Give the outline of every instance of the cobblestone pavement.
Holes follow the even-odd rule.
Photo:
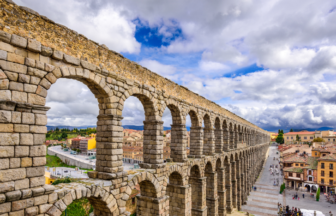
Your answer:
[[[276,175],[271,175],[269,169],[271,164],[278,164],[277,160],[273,160],[274,157],[279,159],[279,155],[276,154],[277,150],[277,146],[270,146],[268,151],[269,156],[264,165],[263,171],[262,172],[254,186],[258,189],[256,191],[252,191],[248,197],[247,204],[242,206],[242,210],[248,212],[257,216],[270,216],[277,215],[277,203],[282,201],[282,197],[279,193],[280,184],[282,183],[282,176]],[[279,186],[274,186],[273,184],[276,179],[279,179]]]

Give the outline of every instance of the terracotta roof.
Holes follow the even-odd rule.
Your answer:
[[[320,158],[316,160],[321,161],[336,161],[336,155],[332,154],[329,154],[323,157],[320,157]]]
[[[318,162],[316,157],[310,157],[312,156],[308,157],[307,162],[308,165],[303,168],[311,169],[315,169],[316,171],[318,164]]]
[[[302,132],[290,132],[283,134],[286,135],[302,135],[307,134],[312,135],[310,134],[315,134],[315,132],[311,132],[307,131],[308,132],[304,132],[300,131]]]
[[[308,158],[307,156],[300,156],[296,154],[295,155],[289,156],[290,157],[284,159],[284,163],[306,163],[306,162]]]
[[[283,170],[287,172],[288,172],[303,173],[303,169],[298,167],[285,167]]]

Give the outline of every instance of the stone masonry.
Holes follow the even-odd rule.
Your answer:
[[[226,215],[246,202],[247,196],[261,169],[268,146],[269,136],[267,132],[212,102],[167,79],[148,70],[80,34],[47,18],[28,8],[18,6],[10,0],[0,0],[2,15],[0,19],[0,216],[41,215],[59,216],[73,200],[87,196],[94,208],[94,215],[128,215],[125,205],[135,185],[140,184],[141,194],[137,198],[137,214],[141,216],[163,215]],[[74,79],[86,84],[98,100],[99,112],[97,119],[97,154],[96,171],[89,173],[89,177],[111,181],[112,185],[108,187],[77,185],[70,189],[56,190],[53,186],[45,185],[44,172],[46,149],[44,144],[49,106],[45,106],[48,89],[60,78]],[[144,134],[144,163],[140,165],[144,169],[129,180],[127,173],[123,171],[122,160],[123,129],[121,124],[124,101],[131,96],[138,97],[145,109]],[[171,147],[172,151],[171,162],[167,164],[163,162],[163,125],[162,116],[166,106],[171,110],[173,121]],[[192,124],[190,138],[190,157],[186,156],[186,115],[190,115]]]

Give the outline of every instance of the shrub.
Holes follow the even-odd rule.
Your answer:
[[[285,189],[285,183],[283,183],[282,185],[281,183],[280,190],[280,194],[282,194]]]

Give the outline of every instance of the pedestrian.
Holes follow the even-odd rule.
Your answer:
[[[306,195],[302,194],[303,198],[304,198],[304,196]]]
[[[257,187],[255,187],[255,190],[257,190]]]

